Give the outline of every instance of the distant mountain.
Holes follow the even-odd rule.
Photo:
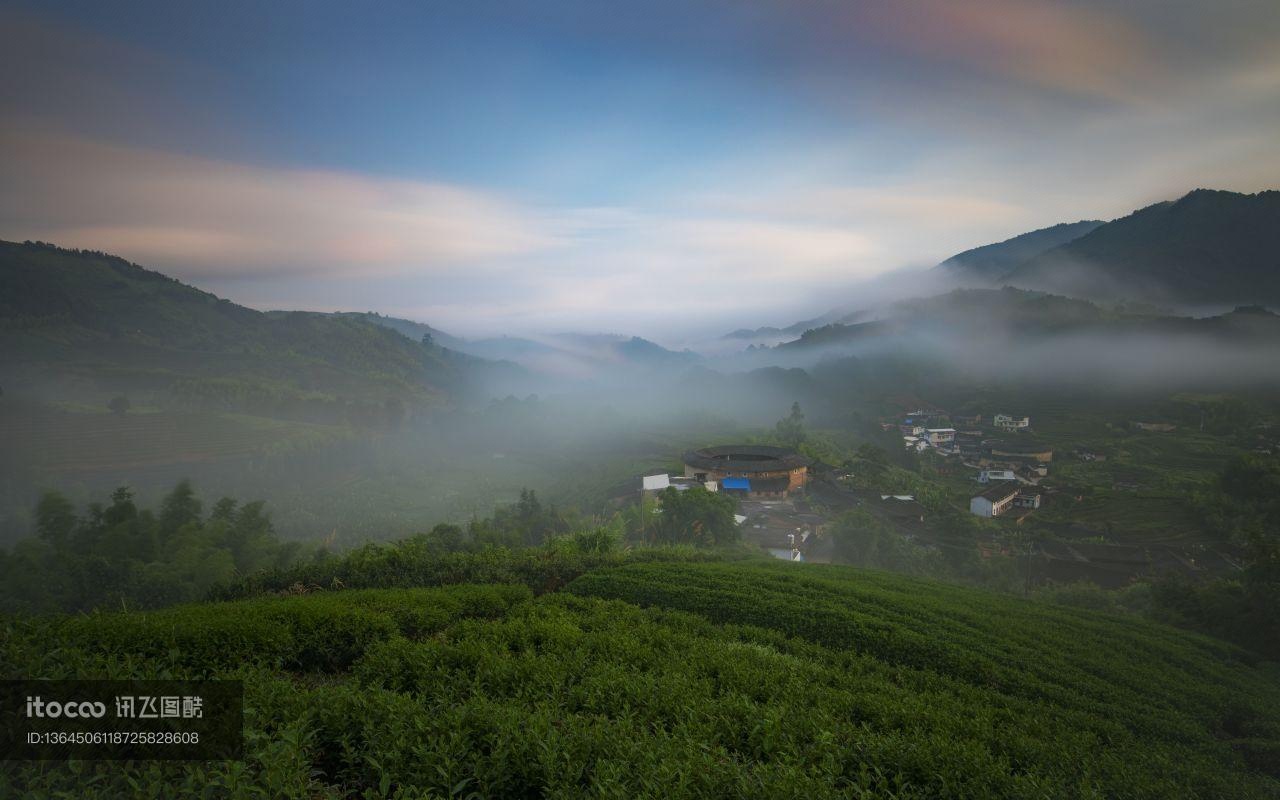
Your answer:
[[[861,323],[832,323],[805,331],[798,339],[779,344],[776,348],[784,351],[819,347],[836,344],[847,344],[862,340],[869,340],[899,331],[898,326],[888,321],[873,321]]]
[[[1190,305],[1280,304],[1280,190],[1251,194],[1197,189],[1176,201],[1158,203],[1101,226],[1082,236],[1033,257],[1011,271],[1001,280],[1011,285],[1097,299],[1127,297],[1151,302]]]
[[[799,321],[783,328],[768,326],[751,329],[739,329],[725,335],[723,339],[739,339],[751,341],[775,338],[785,338],[787,334],[795,335],[811,329],[842,320],[851,314],[848,309],[833,309],[815,318]]]
[[[338,316],[359,319],[392,329],[413,340],[421,342],[424,336],[431,336],[431,343],[460,352],[469,352],[466,340],[454,336],[421,322],[382,315],[375,312],[337,312]]]
[[[430,335],[432,343],[459,353],[494,362],[508,362],[536,372],[558,375],[585,375],[602,369],[624,366],[677,366],[697,361],[700,356],[690,351],[671,351],[647,339],[610,334],[563,333],[534,338],[504,336],[472,340],[453,336],[424,323],[367,312],[342,312],[338,316],[358,319],[395,330],[415,341],[421,341],[424,335]]]
[[[1089,233],[1106,223],[1099,220],[1086,220],[1073,223],[1064,223],[1023,234],[1001,242],[971,249],[953,256],[942,262],[936,269],[961,276],[993,281],[1000,279],[1032,258],[1053,248],[1061,246]]]
[[[360,317],[304,312],[258,312],[105,253],[61,249],[48,244],[0,242],[0,375],[9,386],[39,387],[49,397],[96,403],[100,392],[177,393],[194,402],[219,402],[230,408],[324,403],[401,401],[420,406],[439,405],[463,385],[477,360],[422,342]]]
[[[605,334],[562,334],[552,340],[571,350],[590,353],[596,357],[633,365],[675,365],[691,363],[698,360],[700,356],[688,350],[680,351],[670,350],[649,340],[634,336],[628,337]]]
[[[1087,300],[1007,287],[1000,289],[972,289],[958,290],[932,297],[901,301],[885,309],[881,320],[854,324],[835,323],[806,331],[800,338],[776,346],[775,352],[791,353],[905,340],[918,335],[932,335],[943,341],[966,342],[1000,341],[1005,348],[1032,341],[1085,334],[1117,337],[1137,334],[1166,339],[1171,345],[1176,337],[1193,337],[1206,341],[1280,345],[1280,317],[1259,306],[1243,306],[1225,314],[1200,318],[1164,313],[1153,313],[1149,307],[1101,306]]]

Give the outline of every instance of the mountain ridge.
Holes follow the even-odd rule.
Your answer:
[[[1100,226],[1078,238],[1033,257],[1003,276],[1002,281],[1020,287],[1088,297],[1122,296],[1190,306],[1216,304],[1231,306],[1251,303],[1280,304],[1280,191],[1271,190],[1250,194],[1197,188],[1176,200],[1152,204]]]
[[[1072,223],[1062,223],[1024,233],[996,243],[975,247],[952,256],[937,265],[934,269],[956,272],[979,278],[998,279],[1015,269],[1030,258],[1084,236],[1106,223],[1101,220],[1084,220]]]

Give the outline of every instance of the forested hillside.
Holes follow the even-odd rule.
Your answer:
[[[1191,305],[1218,304],[1280,304],[1280,191],[1267,191],[1251,194],[1198,189],[1173,202],[1158,203],[1101,226],[1076,239],[1031,258],[1010,271],[1002,280],[1013,285],[1092,297],[1124,296],[1131,299]]]
[[[7,390],[21,390],[58,400],[84,401],[128,393],[136,405],[140,396],[167,395],[193,405],[256,411],[264,406],[287,413],[317,415],[345,400],[438,407],[465,384],[467,364],[476,361],[356,317],[302,312],[266,313],[251,310],[107,254],[66,250],[41,243],[0,243],[0,379]]]
[[[1086,220],[1073,223],[1063,223],[1016,236],[1004,241],[971,249],[955,255],[938,265],[938,269],[955,275],[993,281],[997,281],[1030,259],[1048,250],[1067,243],[1088,233],[1105,223],[1099,220]]]

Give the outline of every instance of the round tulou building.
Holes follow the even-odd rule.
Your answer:
[[[717,481],[723,491],[738,492],[754,498],[781,498],[805,487],[808,477],[809,459],[789,449],[764,445],[726,445],[690,450],[684,454],[685,476],[704,481]]]

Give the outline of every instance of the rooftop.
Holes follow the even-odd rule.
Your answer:
[[[811,466],[811,460],[789,449],[765,445],[728,445],[702,448],[686,452],[683,457],[684,463],[692,467],[716,471],[759,472],[780,471]]]
[[[995,503],[1000,502],[1018,494],[1020,490],[1019,484],[1011,481],[994,484],[982,492],[974,496],[983,498]]]

